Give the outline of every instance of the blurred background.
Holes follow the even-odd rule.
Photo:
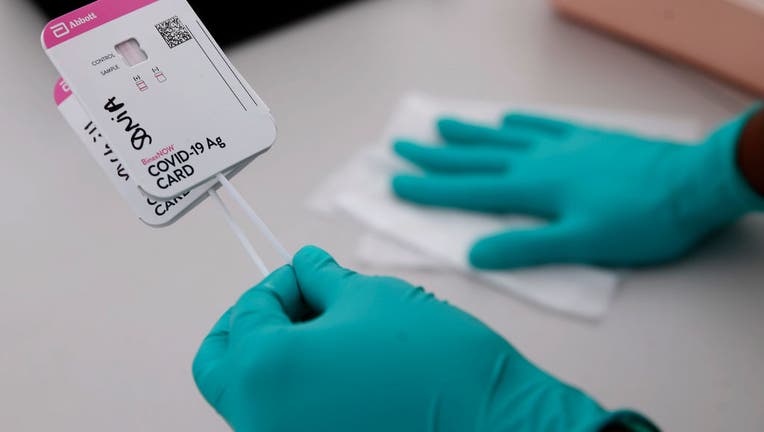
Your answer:
[[[351,0],[318,0],[302,2],[298,4],[292,4],[280,2],[271,3],[266,7],[262,4],[260,10],[255,5],[251,10],[256,14],[239,13],[235,11],[242,9],[241,3],[233,0],[221,0],[217,1],[198,0],[189,2],[201,19],[214,34],[217,42],[221,45],[229,46],[233,44],[306,18],[339,5],[353,1]],[[32,0],[48,18],[52,19],[89,3],[88,1],[70,0],[61,1],[51,0]]]
[[[321,245],[343,262],[373,273],[375,269],[354,264],[354,252],[363,228],[317,214],[305,205],[317,188],[361,147],[379,139],[401,98],[413,91],[437,97],[525,105],[568,106],[690,120],[702,131],[748,107],[764,90],[761,48],[764,43],[764,9],[758,0],[650,1],[637,2],[509,0],[377,0],[251,3],[190,1],[237,67],[269,105],[280,127],[277,145],[233,181],[291,251],[309,243]],[[51,93],[57,74],[40,47],[39,33],[49,18],[77,7],[83,2],[0,0],[0,131],[3,137],[0,173],[5,189],[0,224],[0,430],[47,430],[227,430],[197,392],[189,371],[194,352],[213,322],[246,289],[258,280],[257,273],[225,226],[217,210],[205,202],[171,227],[153,230],[136,220],[56,110]],[[752,216],[685,261],[670,266],[638,270],[628,276],[604,319],[595,323],[546,312],[456,273],[399,270],[395,274],[422,285],[481,318],[541,366],[587,390],[609,407],[630,406],[645,412],[667,430],[764,430],[764,370],[764,295],[763,290],[764,220]],[[280,265],[276,253],[263,246],[262,252],[271,266]]]

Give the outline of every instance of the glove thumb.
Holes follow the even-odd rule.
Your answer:
[[[578,224],[562,222],[531,229],[510,230],[482,238],[472,245],[469,255],[469,261],[473,267],[484,269],[507,269],[536,266],[554,263],[565,263],[584,260],[580,252],[586,244],[582,227]]]

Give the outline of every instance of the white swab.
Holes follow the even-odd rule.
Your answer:
[[[268,227],[224,175],[219,173],[215,176],[220,183],[228,192],[236,202],[245,212],[250,219],[260,231],[271,243],[278,253],[279,253],[286,264],[291,264],[291,256],[284,247],[278,240]]]
[[[225,219],[230,228],[257,267],[264,276],[267,276],[270,272],[262,259],[248,240],[244,232],[238,224],[236,224],[229,211],[220,197],[214,189],[209,189],[208,193],[218,204],[223,213]]]

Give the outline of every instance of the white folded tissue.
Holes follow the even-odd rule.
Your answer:
[[[628,112],[572,107],[449,100],[443,100],[412,93],[402,99],[390,120],[385,135],[371,145],[363,149],[326,181],[312,197],[308,205],[315,210],[333,216],[349,216],[370,229],[360,240],[357,255],[363,262],[380,267],[436,270],[441,269],[455,269],[540,307],[567,315],[593,320],[601,319],[605,314],[621,278],[620,272],[586,265],[554,265],[511,271],[479,271],[468,266],[467,255],[475,239],[509,228],[526,227],[542,222],[518,215],[497,216],[455,210],[417,206],[397,199],[390,191],[390,178],[395,173],[416,169],[395,156],[391,150],[392,139],[403,137],[434,144],[440,141],[434,126],[438,116],[448,115],[479,123],[498,125],[504,113],[517,110],[574,119],[592,125],[630,130],[646,135],[693,141],[700,137],[699,124],[692,120]]]

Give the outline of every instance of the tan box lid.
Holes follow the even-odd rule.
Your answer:
[[[566,16],[644,45],[665,54],[696,65],[730,81],[759,95],[764,95],[764,0],[551,0],[555,8]]]

